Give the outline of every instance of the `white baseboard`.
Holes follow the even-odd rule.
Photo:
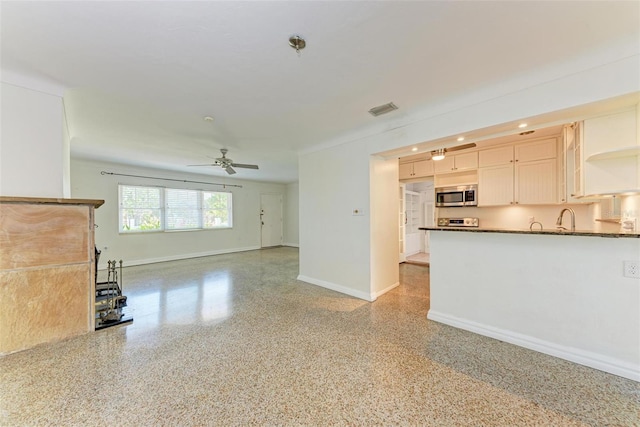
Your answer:
[[[164,257],[150,258],[134,260],[129,260],[123,261],[123,266],[125,267],[149,264],[194,258],[240,252],[255,250],[261,249],[259,246],[252,247],[236,248],[202,252],[185,254],[178,254]],[[99,270],[106,270],[103,268],[99,268]]]
[[[299,244],[297,243],[283,243],[283,246],[294,247],[299,248]]]
[[[511,331],[493,327],[431,310],[429,310],[427,318],[434,321],[496,339],[546,354],[626,378],[636,381],[640,381],[640,366],[619,360],[608,356],[558,344]]]
[[[399,286],[399,282],[397,282],[392,285],[380,291],[373,293],[373,298],[374,300],[386,293]]]
[[[369,293],[364,292],[356,290],[333,283],[317,279],[302,275],[298,275],[297,280],[298,280],[315,285],[332,290],[348,295],[371,302],[375,301],[376,297]]]

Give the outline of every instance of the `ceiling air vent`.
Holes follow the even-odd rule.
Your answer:
[[[390,112],[399,108],[392,102],[389,102],[389,103],[371,108],[368,112],[374,116],[379,116]]]

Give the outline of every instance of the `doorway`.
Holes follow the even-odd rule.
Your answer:
[[[405,220],[404,234],[405,262],[409,262],[421,264],[429,264],[430,258],[430,252],[429,231],[419,230],[419,227],[434,226],[435,201],[434,194],[434,182],[431,177],[423,181],[404,184],[405,190],[404,194]]]
[[[260,213],[261,229],[261,247],[266,247],[281,246],[283,242],[283,196],[280,194],[261,194],[261,209]]]

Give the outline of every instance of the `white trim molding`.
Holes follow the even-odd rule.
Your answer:
[[[143,265],[163,262],[180,260],[210,256],[255,250],[262,249],[258,246],[250,246],[252,247],[235,248],[187,254],[180,254],[163,257],[141,259],[135,260],[128,260],[123,263],[125,267]],[[106,270],[103,268],[99,268],[99,270]]]
[[[400,284],[398,281],[390,286],[380,291],[372,293],[373,297],[374,300],[392,290],[400,285]]]
[[[344,286],[329,282],[321,280],[302,275],[297,276],[297,280],[301,281],[318,286],[338,292],[358,298],[366,301],[373,302],[377,297],[370,293],[363,292],[352,289]]]
[[[443,313],[429,310],[427,317],[428,319],[454,327],[506,342],[556,357],[616,375],[636,381],[640,381],[640,365],[634,365],[606,356],[558,344],[533,337],[463,319]]]

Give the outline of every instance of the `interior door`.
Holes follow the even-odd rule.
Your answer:
[[[276,194],[261,194],[261,210],[260,214],[261,226],[261,247],[269,247],[282,245],[283,239],[283,218],[282,195]]]

